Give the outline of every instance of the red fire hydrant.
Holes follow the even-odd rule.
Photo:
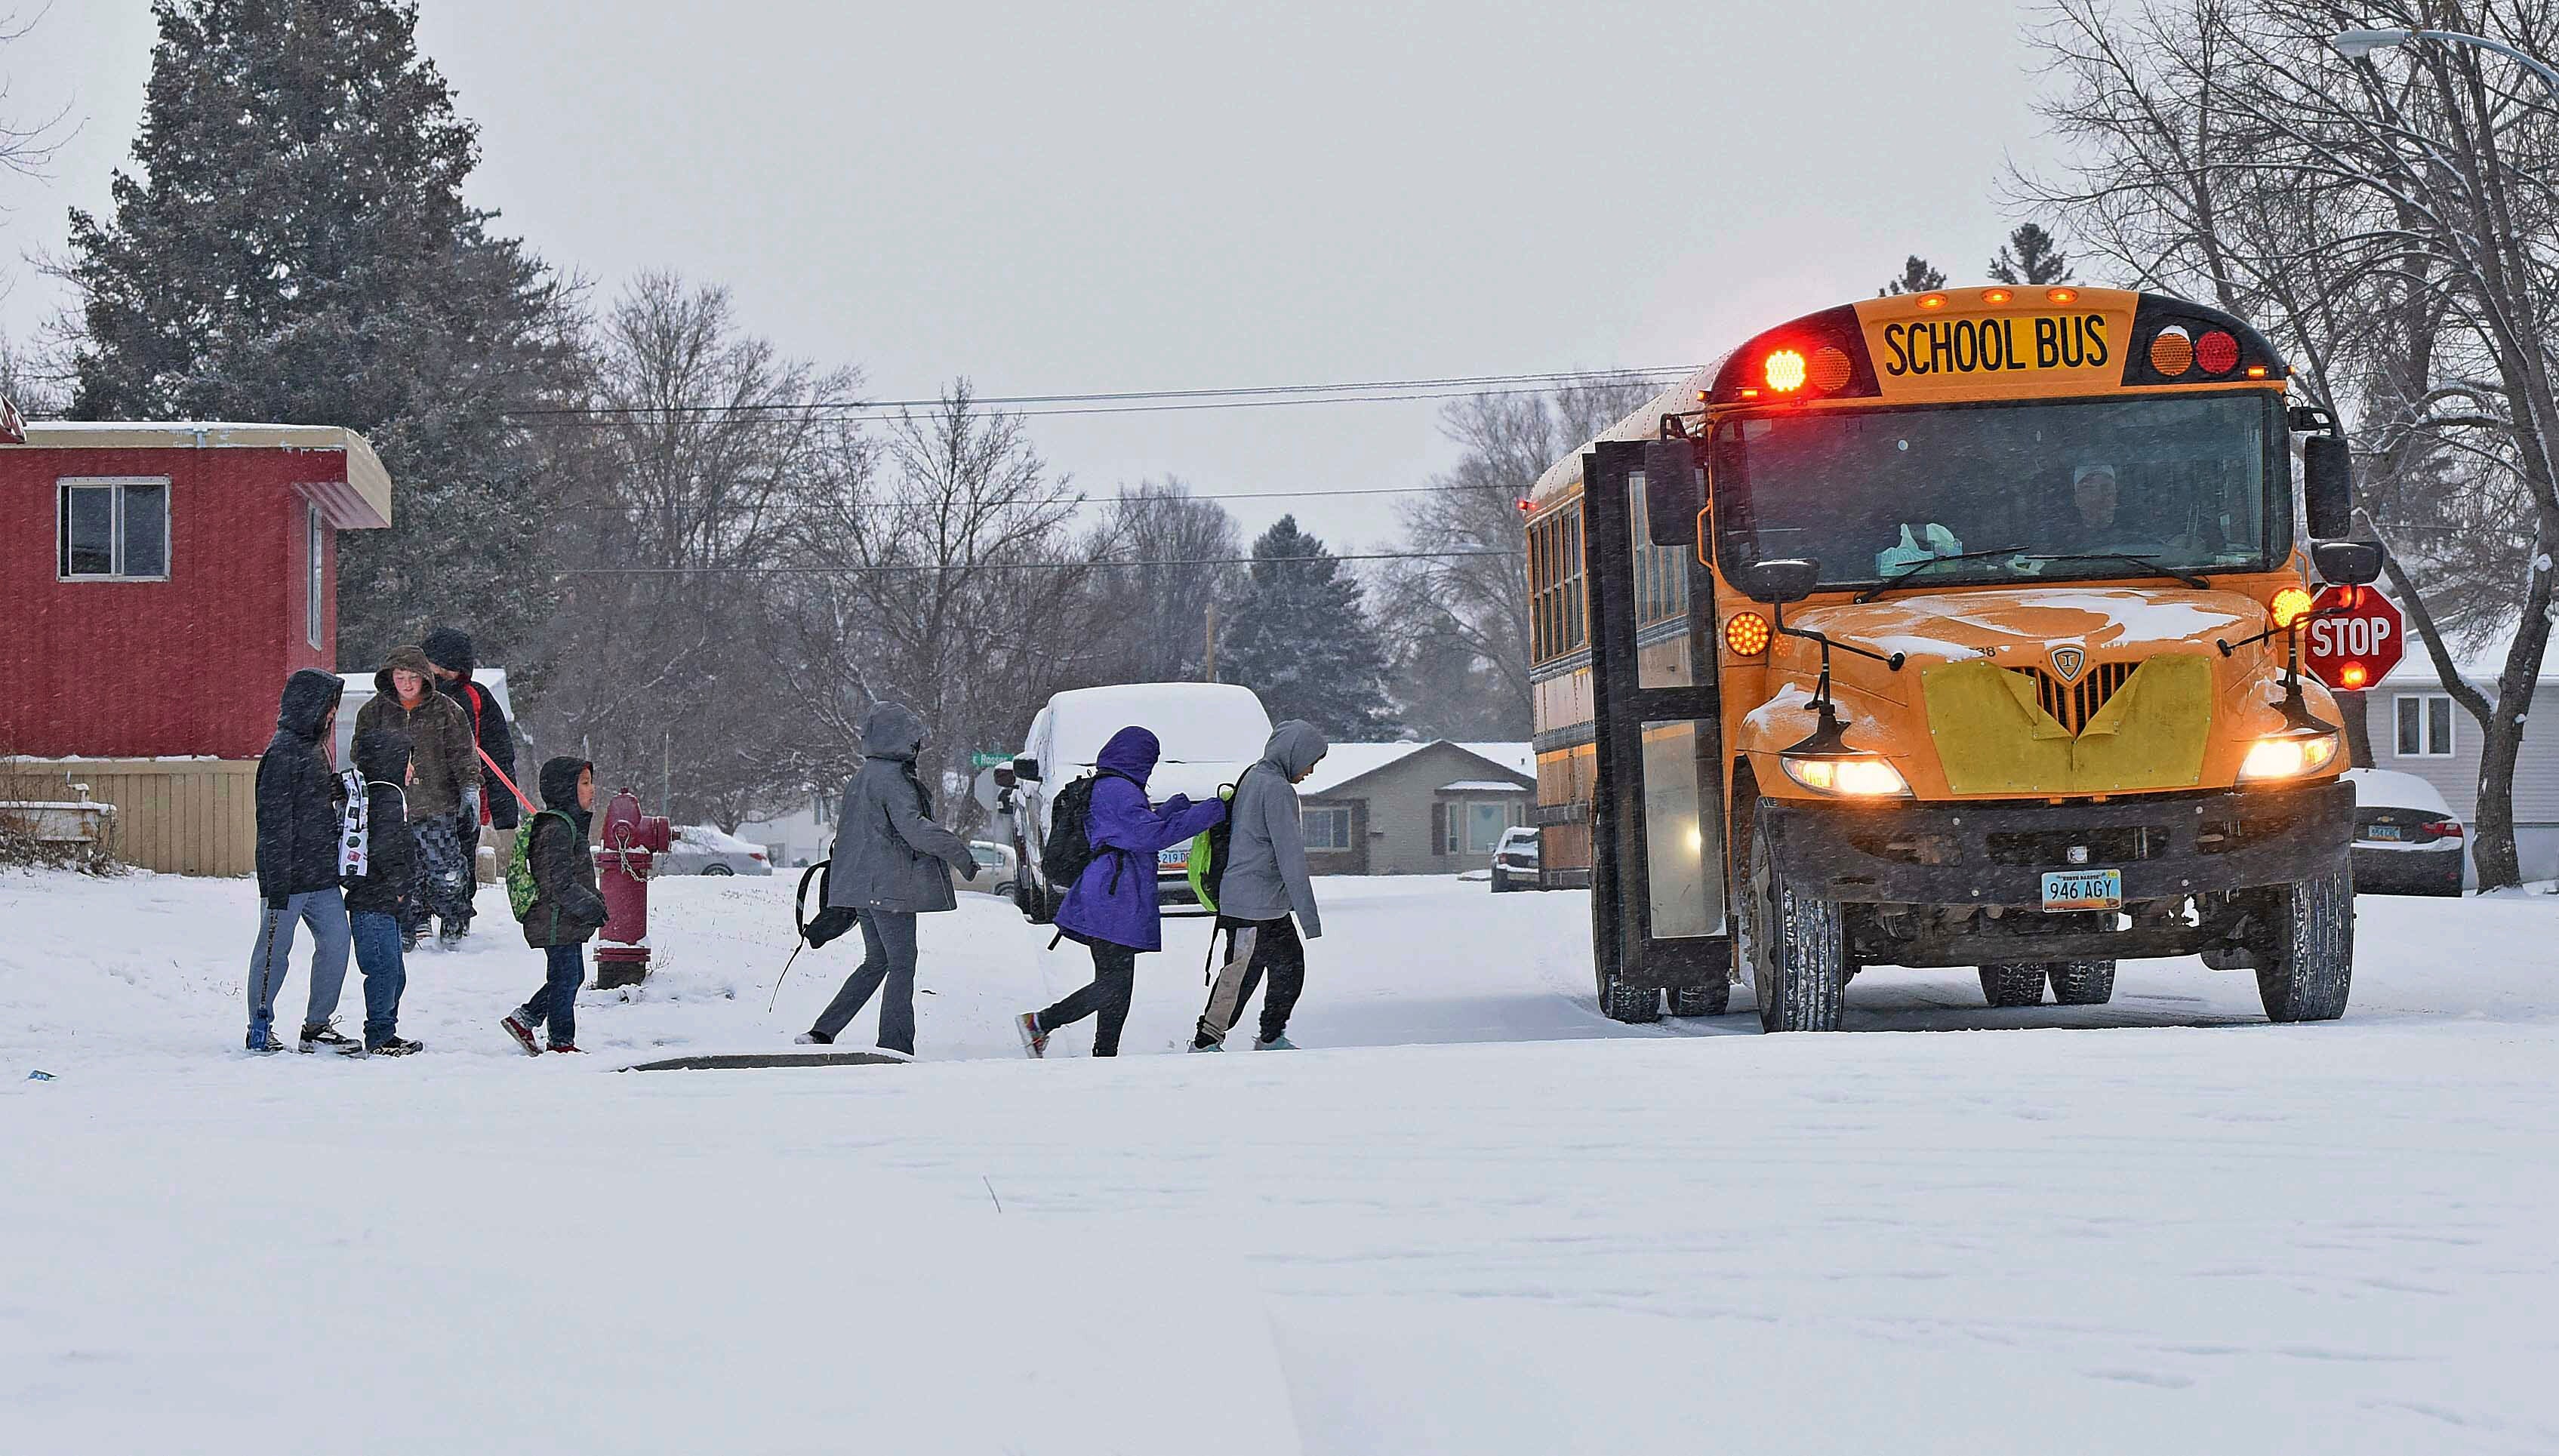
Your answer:
[[[595,851],[599,885],[609,913],[596,951],[596,986],[610,988],[640,984],[648,974],[651,951],[647,941],[648,884],[655,854],[668,851],[675,834],[667,817],[642,813],[636,794],[627,788],[617,792],[607,803],[600,844]]]

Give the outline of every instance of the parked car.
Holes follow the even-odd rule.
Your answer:
[[[2354,785],[2357,799],[2355,837],[2349,854],[2356,893],[2460,896],[2464,887],[2465,827],[2433,785],[2411,774],[2374,770],[2351,770],[2341,777]]]
[[[979,868],[976,881],[965,879],[957,869],[951,871],[952,883],[957,891],[992,894],[1009,898],[1014,895],[1019,860],[1015,851],[1008,845],[979,840],[969,843],[972,855]]]
[[[680,825],[667,853],[657,856],[652,875],[768,876],[773,872],[765,847],[719,830],[715,825]]]
[[[1155,732],[1162,751],[1147,790],[1158,804],[1181,793],[1198,801],[1237,780],[1262,755],[1273,727],[1266,710],[1251,688],[1236,684],[1173,682],[1113,685],[1064,691],[1053,695],[1032,720],[1012,769],[1016,808],[1011,817],[1018,867],[1015,902],[1035,924],[1052,922],[1067,887],[1047,885],[1038,865],[1051,801],[1071,781],[1093,771],[1101,748],[1122,727],[1137,724]],[[1187,843],[1166,847],[1158,856],[1159,900],[1165,907],[1198,906],[1187,880]]]
[[[1514,826],[1507,829],[1497,843],[1491,858],[1490,885],[1492,893],[1508,893],[1524,888],[1543,889],[1540,871],[1541,853],[1540,830],[1531,826]]]

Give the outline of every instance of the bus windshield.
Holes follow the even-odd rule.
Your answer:
[[[1817,560],[1823,588],[1860,587],[1906,579],[1914,586],[2138,576],[2147,562],[2179,575],[2271,569],[2290,549],[2288,438],[2279,398],[2269,392],[1775,414],[1721,421],[1713,430],[1710,469],[1721,561],[1728,575],[1764,559]]]

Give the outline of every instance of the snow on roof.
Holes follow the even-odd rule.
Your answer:
[[[1534,789],[1505,780],[1469,780],[1455,782],[1439,786],[1439,792],[1490,793],[1532,793]]]
[[[1442,742],[1491,761],[1499,767],[1533,778],[1534,754],[1529,743],[1457,743],[1446,739],[1379,744],[1333,744],[1305,782],[1298,786],[1301,798],[1321,796]],[[1506,792],[1520,787],[1505,781],[1494,786]]]
[[[1248,686],[1227,683],[1159,682],[1116,685],[1061,691],[1049,700],[1051,755],[1059,765],[1090,766],[1110,737],[1125,726],[1141,726],[1156,734],[1163,763],[1249,764],[1260,757],[1274,726],[1259,698]]]
[[[25,424],[25,448],[171,449],[292,449],[342,452],[345,456],[345,483],[356,499],[353,503],[323,503],[357,508],[337,511],[335,521],[342,529],[388,525],[391,511],[391,482],[376,453],[362,434],[340,426],[212,421],[34,421]]]
[[[2447,643],[2462,677],[2475,683],[2492,683],[2501,673],[2514,635],[2510,633],[2498,633],[2483,640],[2455,639]],[[2416,639],[2413,624],[2409,629],[2411,637],[2400,664],[2384,677],[2382,685],[2401,687],[2440,683],[2440,678],[2422,641]],[[2559,681],[2559,658],[2546,650],[2537,678],[2541,682]]]
[[[1602,432],[1550,465],[1534,485],[1529,498],[1541,506],[1554,495],[1581,485],[1581,456],[1598,441],[1641,440],[1658,436],[1660,415],[1695,410],[1700,392],[1710,387],[1718,365],[1707,365],[1664,390]]]

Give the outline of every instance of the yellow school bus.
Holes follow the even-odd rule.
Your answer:
[[[1731,984],[1748,979],[1767,1030],[1836,1029],[1847,983],[1867,965],[1975,966],[1992,1005],[2107,1002],[2120,960],[2192,954],[2256,974],[2267,1015],[2282,1022],[2341,1015],[2352,973],[2351,794],[2334,700],[2301,669],[2297,636],[2318,578],[2362,584],[2379,573],[2378,549],[2348,535],[2345,446],[2323,411],[2288,404],[2285,364],[2260,333],[2216,309],[2162,295],[2098,289],[1993,287],[1885,297],[1830,309],[1767,331],[1548,471],[1526,506],[1543,876],[1590,885],[1597,999],[1618,1020],[1723,1013]],[[2308,537],[2296,532],[2296,459]]]

